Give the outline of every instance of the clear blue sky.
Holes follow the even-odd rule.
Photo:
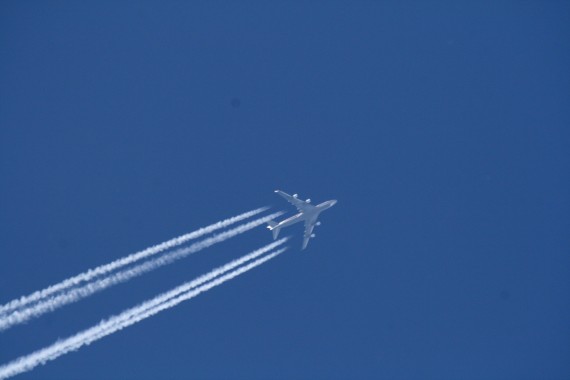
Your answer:
[[[335,198],[340,202],[325,214],[308,249],[300,253],[300,226],[286,254],[204,295],[19,377],[28,379],[570,379],[570,39],[570,3],[561,1],[507,1],[476,4],[441,2],[91,1],[2,1],[0,11],[0,304],[95,266],[229,216],[263,205],[293,211],[271,191],[277,188],[319,201]],[[261,228],[172,265],[0,334],[0,365],[74,333],[272,240],[268,231]]]

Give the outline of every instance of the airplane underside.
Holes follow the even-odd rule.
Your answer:
[[[282,228],[304,221],[305,227],[303,238],[302,249],[305,249],[310,239],[314,237],[313,230],[315,226],[321,224],[317,220],[321,212],[333,206],[338,201],[334,200],[329,200],[317,205],[311,205],[309,198],[305,201],[298,199],[296,194],[292,196],[279,190],[276,190],[277,193],[296,207],[299,213],[284,220],[278,223],[274,221],[268,222],[267,228],[271,230],[274,240],[278,238],[281,228]]]

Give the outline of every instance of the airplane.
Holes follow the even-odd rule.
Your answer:
[[[299,222],[304,221],[305,225],[305,229],[302,246],[302,249],[305,249],[310,239],[315,237],[313,230],[315,226],[321,225],[321,222],[317,220],[321,212],[333,206],[337,203],[337,200],[332,200],[326,201],[315,206],[310,204],[311,200],[309,199],[304,201],[298,198],[297,194],[292,195],[292,196],[280,190],[275,190],[275,192],[284,198],[290,203],[296,207],[299,213],[278,223],[274,221],[268,222],[267,228],[272,231],[274,240],[279,236],[280,229],[294,224]]]

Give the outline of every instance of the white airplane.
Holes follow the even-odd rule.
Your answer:
[[[289,226],[299,222],[304,221],[305,225],[305,230],[303,240],[302,249],[305,249],[310,239],[316,237],[312,232],[315,226],[319,226],[321,222],[317,221],[320,213],[336,204],[338,200],[329,200],[314,206],[310,204],[311,200],[309,199],[304,201],[299,199],[297,193],[292,196],[280,190],[275,191],[298,209],[299,213],[278,223],[274,221],[268,222],[267,228],[272,231],[274,240],[278,237],[281,228]]]

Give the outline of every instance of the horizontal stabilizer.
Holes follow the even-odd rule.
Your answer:
[[[279,224],[273,221],[269,221],[268,224],[267,228],[272,231],[274,241],[276,238],[277,240],[278,234],[279,236],[280,228],[276,226]]]

